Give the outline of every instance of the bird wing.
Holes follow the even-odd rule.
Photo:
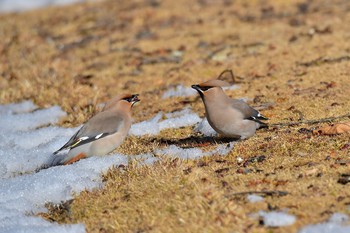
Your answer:
[[[124,124],[124,120],[122,115],[118,115],[113,112],[109,112],[105,111],[107,112],[102,112],[93,117],[80,128],[70,139],[67,143],[58,150],[53,153],[56,154],[60,151],[65,149],[69,149],[91,142],[100,139],[104,137],[115,133],[119,131]]]
[[[232,99],[231,106],[234,108],[238,109],[243,114],[243,118],[246,119],[255,121],[261,124],[266,124],[260,121],[262,120],[267,120],[269,119],[260,114],[260,112],[251,107],[243,101],[242,100]]]

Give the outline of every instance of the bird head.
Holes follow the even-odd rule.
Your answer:
[[[125,108],[129,108],[129,109],[136,103],[140,101],[139,97],[138,99],[139,94],[122,94],[124,95],[119,95],[113,98],[109,101],[107,102],[102,111],[109,110],[116,107],[118,108],[120,107]]]
[[[200,95],[202,98],[206,95],[212,93],[210,92],[215,92],[215,90],[220,89],[222,90],[222,88],[220,87],[231,86],[228,82],[220,80],[214,79],[215,80],[211,80],[198,84],[192,85],[191,87],[197,91]]]
[[[131,107],[136,103],[140,101],[139,97],[138,99],[139,94],[130,94],[132,95],[128,94],[130,95],[126,95],[120,100],[127,101],[130,105],[131,103]]]

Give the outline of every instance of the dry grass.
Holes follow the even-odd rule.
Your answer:
[[[133,232],[202,232],[203,228],[210,232],[230,232],[234,229],[238,232],[266,232],[271,230],[260,226],[258,220],[248,216],[260,210],[282,210],[287,209],[299,219],[293,226],[272,230],[276,232],[295,232],[306,224],[315,223],[326,220],[334,212],[347,212],[350,192],[345,186],[337,183],[340,174],[349,171],[348,166],[339,162],[348,160],[348,151],[339,149],[348,141],[348,135],[333,137],[312,137],[300,134],[294,130],[290,132],[273,132],[275,139],[270,139],[271,132],[261,132],[258,137],[240,143],[229,155],[224,157],[216,156],[195,161],[186,161],[165,159],[151,167],[141,167],[135,164],[123,169],[114,169],[105,175],[106,184],[103,189],[80,194],[66,210],[64,214],[57,209],[53,208],[48,218],[61,222],[68,223],[84,222],[90,232],[118,232],[122,231]],[[275,196],[266,196],[264,202],[255,204],[247,202],[244,195],[234,195],[237,193],[249,191],[271,191],[273,190],[285,191],[289,194],[281,197]],[[258,162],[251,158],[257,156],[265,156],[265,160]],[[244,162],[238,162],[237,157],[241,157]]]
[[[143,101],[133,109],[135,121],[148,119],[159,111],[169,112],[189,106],[202,115],[204,110],[200,100],[196,97],[161,99],[163,91],[175,84],[190,85],[215,77],[224,69],[232,69],[239,78],[241,88],[227,93],[231,96],[249,97],[253,106],[271,106],[262,111],[273,123],[338,116],[350,112],[349,93],[350,47],[349,43],[350,5],[347,0],[327,1],[237,1],[233,2],[205,1],[170,1],[110,1],[80,4],[57,9],[38,10],[33,12],[0,16],[0,87],[0,102],[4,104],[29,98],[42,107],[58,104],[69,114],[61,125],[74,126],[85,121],[95,112],[95,105],[121,92],[139,93]],[[319,124],[272,128],[260,131],[253,137],[240,143],[225,157],[214,156],[196,161],[184,161],[165,159],[151,167],[140,167],[135,164],[123,169],[114,169],[105,175],[106,185],[102,190],[81,193],[71,203],[51,211],[46,218],[63,223],[85,222],[88,232],[233,232],[294,232],[305,224],[323,221],[334,212],[348,212],[350,192],[347,186],[336,183],[341,173],[349,173],[349,134],[333,136],[316,136],[301,128],[311,129]],[[172,143],[182,146],[203,146],[200,136],[194,134],[190,127],[165,131],[156,137],[129,137],[117,151],[128,154],[144,153]],[[274,229],[268,229],[259,225],[259,221],[248,215],[263,209],[285,209],[297,216],[297,222],[292,226]],[[283,190],[290,194],[282,197],[273,196],[258,204],[247,203],[243,195],[232,195],[239,191]],[[264,155],[266,159],[261,162],[250,162],[252,157]],[[215,145],[215,140],[210,140],[207,149]],[[179,61],[173,53],[183,53]],[[239,163],[237,157],[242,157],[245,163]]]

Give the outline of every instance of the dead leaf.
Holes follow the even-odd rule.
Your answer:
[[[313,134],[326,135],[332,135],[345,133],[350,131],[350,122],[345,122],[347,123],[339,123],[332,125],[323,127],[319,129],[313,131]]]

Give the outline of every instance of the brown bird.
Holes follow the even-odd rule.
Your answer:
[[[51,166],[58,165],[65,165],[70,164],[87,157],[105,155],[117,148],[124,140],[128,133],[132,123],[131,114],[131,109],[134,104],[139,101],[138,94],[130,95],[132,94],[127,94],[123,95],[120,95],[107,102],[102,111],[90,119],[75,133],[67,143],[58,150],[53,153],[55,157],[52,162]],[[55,155],[59,152],[69,148],[69,152],[65,155]]]
[[[267,126],[268,125],[260,120],[267,120],[267,118],[263,116],[256,110],[241,100],[236,99],[232,99],[225,94],[222,87],[231,86],[228,82],[216,79],[214,80],[210,80],[206,82],[191,86],[196,90],[197,90],[204,104],[206,113],[206,118],[213,129],[217,132],[227,137],[244,139],[253,136],[258,128]]]

